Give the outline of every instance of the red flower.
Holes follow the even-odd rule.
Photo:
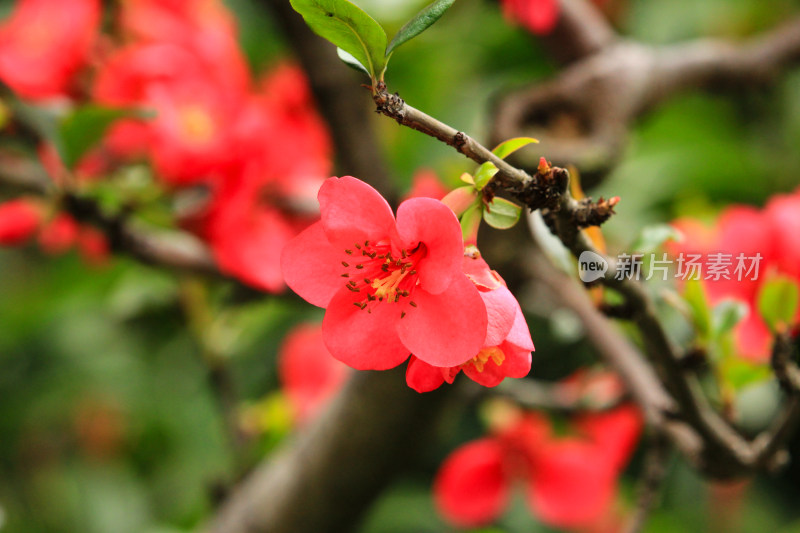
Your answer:
[[[451,454],[442,465],[434,482],[434,494],[437,507],[448,521],[460,527],[478,527],[491,523],[499,517],[509,498],[511,486],[517,481],[524,481],[527,486],[528,503],[538,518],[548,526],[563,528],[584,528],[608,517],[616,488],[617,478],[630,457],[642,426],[641,416],[633,406],[622,406],[609,412],[584,416],[573,425],[573,434],[565,437],[554,436],[549,420],[533,413],[523,416],[499,431],[497,435],[468,443]]]
[[[101,15],[100,4],[97,0],[21,0],[12,14],[0,27],[0,78],[21,96],[25,98],[36,99],[48,98],[65,94],[75,72],[84,64],[96,34]]]
[[[541,35],[549,34],[553,29],[558,21],[560,10],[558,0],[501,0],[504,14],[507,19],[518,22],[534,34]]]
[[[40,209],[36,204],[31,201],[23,199],[17,199],[0,204],[0,245],[13,246],[22,244],[32,237],[39,227],[42,221],[42,214]]]
[[[354,368],[375,370],[392,368],[405,361],[412,352],[421,360],[437,366],[455,366],[471,358],[480,350],[486,336],[487,320],[486,308],[476,288],[461,271],[463,248],[460,225],[452,211],[439,201],[426,198],[412,199],[400,204],[396,221],[388,204],[372,187],[354,177],[326,179],[318,194],[322,218],[290,242],[283,250],[281,265],[287,284],[310,303],[327,308],[323,324],[325,343],[333,356]]]
[[[240,164],[216,185],[208,211],[201,215],[199,232],[207,239],[222,270],[255,287],[272,292],[282,291],[285,287],[280,267],[280,251],[286,243],[309,225],[318,214],[316,195],[324,179],[330,175],[331,159],[330,141],[325,127],[313,108],[306,80],[296,66],[283,65],[273,71],[264,83],[264,94],[251,100],[249,111],[237,134],[239,148],[243,152]]]
[[[792,194],[774,196],[763,210],[736,205],[727,208],[719,216],[713,227],[709,228],[692,219],[679,219],[672,224],[684,233],[684,242],[670,244],[669,250],[675,255],[700,254],[702,266],[700,275],[710,303],[714,305],[725,299],[736,299],[748,305],[750,313],[733,329],[737,350],[741,356],[754,362],[766,362],[770,356],[771,334],[757,311],[757,298],[763,283],[774,273],[785,274],[800,283],[800,250],[796,236],[800,228],[800,191]],[[728,255],[732,263],[727,276],[716,279],[708,274],[712,257],[719,253]],[[760,257],[757,271],[750,272],[734,273],[740,254],[746,259]]]
[[[423,169],[416,172],[412,179],[412,186],[408,193],[404,199],[419,197],[426,197],[441,200],[450,192],[448,188],[444,186],[434,171],[427,169]]]
[[[311,419],[342,386],[347,378],[349,369],[331,356],[324,344],[321,327],[316,324],[304,324],[293,329],[285,338],[278,357],[278,370],[283,389],[292,407],[296,421],[302,423]]]
[[[518,303],[498,274],[490,269],[484,260],[477,255],[466,253],[461,268],[477,288],[484,302],[489,320],[483,347],[469,360],[457,366],[445,367],[436,367],[411,356],[406,373],[407,384],[418,392],[426,392],[436,389],[444,382],[452,383],[461,370],[475,382],[488,387],[495,387],[506,377],[521,378],[529,374],[531,363],[531,352],[534,348],[526,321]]]
[[[39,235],[39,244],[43,251],[49,254],[57,255],[67,252],[76,243],[79,233],[79,227],[76,221],[69,215],[65,213],[59,213],[43,227]]]

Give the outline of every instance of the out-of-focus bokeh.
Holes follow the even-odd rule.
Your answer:
[[[0,249],[0,533],[166,533],[190,531],[207,519],[228,489],[297,426],[290,395],[281,392],[278,358],[284,338],[294,325],[321,319],[321,312],[295,298],[254,297],[229,283],[208,284],[117,256],[104,266],[91,266],[75,252],[47,257],[35,245]],[[800,180],[800,70],[794,70],[769,89],[731,93],[690,92],[674,98],[635,124],[620,164],[590,195],[622,196],[617,214],[604,228],[610,251],[622,250],[635,239],[631,229],[684,216],[708,218],[730,202],[760,206],[772,195],[793,190]],[[482,140],[488,136],[493,99],[503,91],[555,75],[559,68],[531,34],[505,20],[497,1],[459,0],[439,23],[395,53],[386,79],[409,103]],[[675,461],[666,481],[662,504],[654,513],[646,532],[762,531],[800,532],[800,468],[795,460],[779,475],[732,487],[709,486],[680,461]],[[788,0],[606,0],[600,4],[620,32],[645,43],[662,44],[700,36],[739,38],[763,31],[800,12],[799,3]],[[434,509],[430,481],[443,458],[459,444],[483,434],[482,422],[476,414],[450,419],[435,441],[421,443],[423,460],[383,494],[358,533],[451,532]],[[375,124],[397,190],[407,190],[418,169],[431,168],[450,186],[475,166],[449,147],[376,115]],[[563,377],[594,356],[567,316],[528,316],[536,344],[532,374],[547,379]],[[266,72],[292,55],[268,10],[255,0],[226,1],[237,22],[241,47],[253,72]],[[358,0],[358,4],[394,32],[427,0]],[[490,533],[552,531],[535,521],[519,495]],[[760,423],[772,410],[775,393],[765,386],[749,391],[740,408]],[[216,365],[224,365],[236,390],[235,406],[224,406],[213,380]],[[630,505],[641,458],[636,456],[623,480],[619,506]],[[201,298],[213,310],[209,321],[189,310],[192,298]],[[530,149],[547,156],[547,139]],[[0,14],[10,14],[14,2],[2,2]],[[790,447],[800,455],[800,438]]]

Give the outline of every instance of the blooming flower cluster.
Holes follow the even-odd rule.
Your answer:
[[[711,305],[726,299],[737,299],[747,304],[750,313],[733,329],[738,351],[741,356],[754,362],[765,362],[769,356],[771,336],[766,324],[757,311],[757,298],[761,287],[777,274],[785,275],[800,286],[800,247],[796,236],[800,230],[800,190],[793,193],[774,196],[762,210],[745,206],[730,206],[719,215],[712,228],[695,219],[684,218],[674,221],[673,225],[682,232],[685,238],[682,242],[670,244],[670,251],[675,255],[683,254],[712,259],[720,255],[729,256],[761,257],[758,277],[706,276],[706,271],[714,265],[707,261],[701,265],[702,282]]]
[[[532,342],[518,304],[500,279],[474,251],[466,255],[461,229],[455,214],[440,201],[430,198],[412,198],[399,205],[396,220],[388,204],[372,187],[350,176],[328,179],[318,191],[322,218],[283,248],[282,265],[287,284],[310,303],[327,309],[322,327],[325,343],[334,357],[357,369],[385,370],[400,365],[413,354],[406,373],[409,384],[418,391],[433,390],[446,380],[451,382],[461,368],[474,380],[492,387],[506,376],[522,377],[529,371]]]
[[[557,434],[550,420],[537,413],[514,413],[489,436],[465,444],[452,453],[442,464],[434,482],[434,496],[439,511],[450,522],[460,527],[479,527],[495,521],[508,503],[514,485],[519,482],[525,487],[527,503],[537,518],[549,526],[584,531],[593,526],[615,520],[613,505],[618,478],[635,448],[642,426],[641,416],[633,406],[623,405],[608,411],[580,415],[570,419],[567,434]]]
[[[117,164],[148,160],[161,184],[175,195],[190,186],[207,190],[206,201],[182,216],[181,224],[207,240],[222,271],[263,290],[275,292],[284,288],[278,262],[280,247],[312,221],[316,210],[307,208],[332,165],[329,137],[311,102],[310,91],[300,70],[288,64],[279,65],[261,79],[254,79],[241,52],[234,20],[220,0],[139,0],[123,3],[114,11],[113,38],[99,33],[101,9],[98,0],[21,0],[11,17],[0,26],[0,78],[22,97],[47,105],[57,98],[63,108],[88,101],[99,106],[137,110],[146,118],[123,118],[113,124],[101,147],[89,152],[74,173],[78,175],[91,166],[91,173],[112,172]],[[50,172],[54,180],[63,172]]]

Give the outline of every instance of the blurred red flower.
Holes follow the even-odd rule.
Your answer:
[[[684,236],[684,241],[668,244],[669,251],[677,257],[700,256],[700,279],[712,306],[725,299],[735,299],[746,303],[750,313],[734,327],[734,335],[739,355],[754,362],[767,362],[770,353],[771,335],[766,324],[757,311],[757,301],[759,292],[764,283],[776,274],[787,275],[800,286],[800,247],[796,236],[800,230],[800,191],[774,196],[762,210],[747,206],[733,205],[722,211],[711,228],[692,218],[682,218],[673,222],[673,226],[680,230]],[[752,258],[759,258],[754,270],[742,271],[742,275],[731,272],[719,277],[709,275],[709,268],[716,254],[722,254],[730,259],[732,272],[736,267],[740,256],[748,260],[748,269]]]
[[[509,20],[519,23],[531,32],[538,35],[545,35],[551,32],[557,23],[560,13],[560,9],[558,0],[501,0],[504,15]]]
[[[32,238],[42,222],[43,216],[42,210],[37,204],[30,200],[24,199],[16,199],[0,204],[0,245],[11,246],[20,245]]]
[[[44,99],[67,94],[74,75],[86,62],[97,33],[101,14],[101,6],[99,0],[20,0],[11,16],[0,25],[0,78],[22,97],[29,99]]]
[[[641,415],[634,406],[624,405],[607,412],[584,415],[572,422],[570,435],[556,436],[549,420],[535,413],[525,414],[503,428],[494,435],[468,443],[451,454],[442,465],[434,482],[434,494],[437,507],[448,521],[460,527],[478,527],[491,523],[499,517],[508,501],[514,483],[521,480],[526,486],[528,503],[536,516],[548,526],[572,529],[584,529],[607,519],[611,512],[618,476],[631,456],[642,427]]]
[[[302,324],[291,330],[284,340],[278,356],[278,371],[283,390],[289,401],[296,421],[301,424],[313,418],[343,385],[349,373],[348,367],[331,356],[323,341],[321,324]]]

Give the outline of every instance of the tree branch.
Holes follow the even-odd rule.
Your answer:
[[[296,440],[260,466],[234,492],[205,531],[212,533],[335,533],[348,530],[360,517],[390,479],[407,464],[432,426],[446,396],[443,390],[420,395],[406,386],[402,367],[391,371],[355,373],[331,406],[297,436]]]
[[[655,106],[679,92],[695,89],[758,87],[770,84],[790,66],[800,62],[800,17],[764,35],[739,43],[716,39],[705,39],[659,47],[652,47],[616,38],[605,37],[592,40],[597,44],[585,48],[582,58],[564,70],[553,80],[509,93],[498,101],[491,141],[496,142],[521,135],[530,135],[544,140],[542,147],[557,165],[576,164],[584,177],[603,174],[616,162],[626,144],[626,137],[632,123]],[[538,160],[523,153],[515,156],[521,168],[534,169]],[[586,4],[581,0],[564,1],[563,6]],[[588,30],[575,30],[576,35],[593,34]]]

